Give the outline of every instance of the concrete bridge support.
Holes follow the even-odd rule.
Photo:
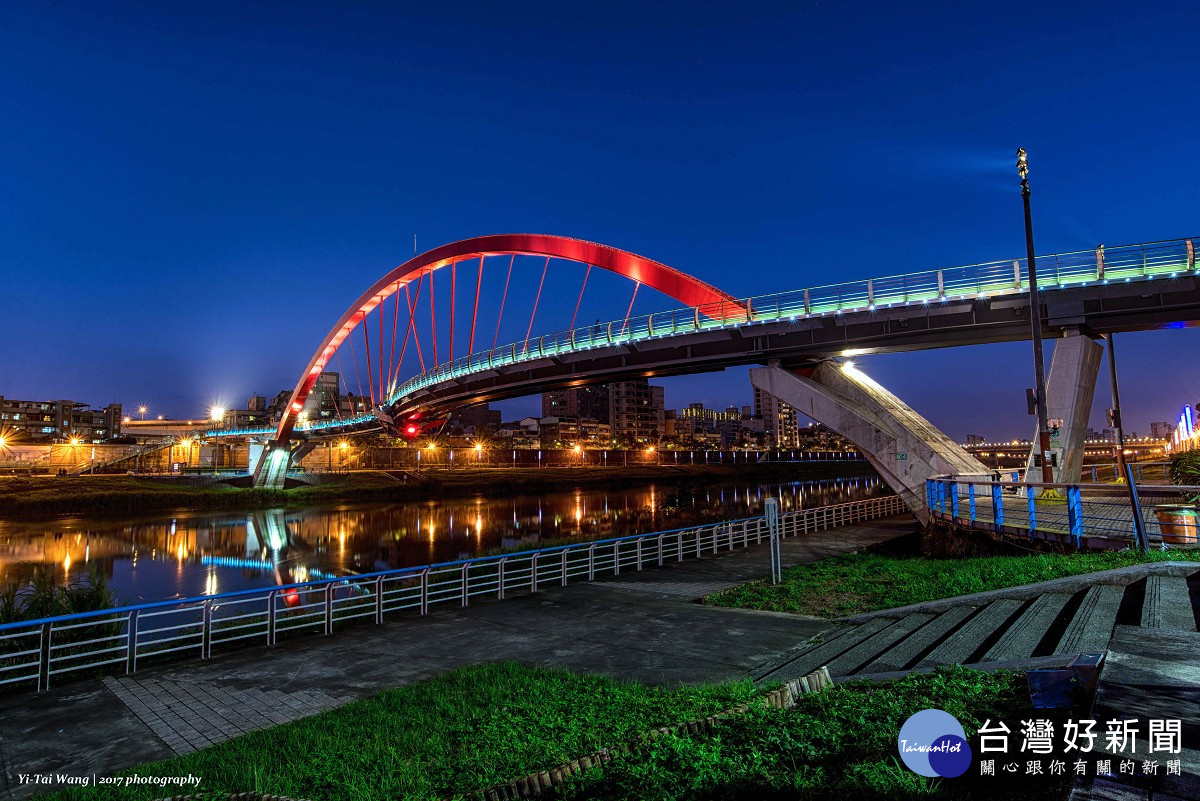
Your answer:
[[[1047,384],[1047,419],[1063,421],[1056,434],[1052,426],[1051,451],[1054,462],[1053,483],[1078,483],[1081,478],[1084,446],[1097,378],[1103,354],[1102,346],[1076,329],[1068,329],[1062,338],[1056,339]],[[1043,481],[1041,467],[1034,468],[1035,444],[1031,449],[1025,473],[1025,481],[1038,482]],[[1035,424],[1034,442],[1037,443],[1037,428]]]
[[[271,489],[284,489],[288,470],[316,446],[310,442],[294,443],[271,440],[264,445],[251,444],[250,449],[250,464],[253,470],[253,484],[256,488]]]
[[[990,475],[992,471],[894,395],[864,374],[848,364],[826,361],[813,368],[790,372],[775,365],[751,370],[751,382],[758,388],[793,406],[796,410],[826,425],[854,443],[881,476],[923,522],[928,522],[925,488],[926,478],[940,474]]]

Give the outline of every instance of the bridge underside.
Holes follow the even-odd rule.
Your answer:
[[[931,476],[949,474],[989,474],[987,468],[897,397],[862,373],[846,365],[828,361],[797,372],[774,366],[752,369],[750,373],[753,385],[792,406],[802,413],[826,425],[854,443],[881,476],[923,522],[928,522],[929,513],[925,499],[925,481]]]

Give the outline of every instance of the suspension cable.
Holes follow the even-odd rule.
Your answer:
[[[543,287],[550,260],[547,256],[543,270],[532,311],[522,352],[524,354],[528,349],[529,340],[533,324]]]
[[[510,256],[510,263],[502,296],[502,300],[500,305],[495,334],[492,349],[496,348],[498,341],[498,337],[508,289],[515,259],[515,253]]]

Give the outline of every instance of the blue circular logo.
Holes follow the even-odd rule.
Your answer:
[[[902,760],[909,769],[922,776],[952,778],[962,775],[969,768],[973,756],[962,726],[950,713],[935,709],[925,709],[909,717],[900,730],[897,746]]]

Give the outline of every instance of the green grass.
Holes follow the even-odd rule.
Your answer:
[[[1110,552],[957,558],[896,557],[863,550],[784,570],[782,583],[753,582],[705,597],[704,602],[711,605],[787,612],[825,617],[839,617],[1126,566],[1147,561],[1178,560],[1200,560],[1200,552],[1193,550],[1175,550],[1164,552]]]
[[[756,691],[748,681],[668,690],[567,672],[502,663],[461,669],[316,716],[241,737],[194,754],[143,765],[122,775],[201,776],[200,793],[260,792],[321,801],[347,799],[366,801],[460,797],[631,739],[659,726],[703,716],[750,699]],[[918,710],[935,706],[959,718],[971,737],[985,718],[1014,720],[1028,711],[1023,676],[1004,672],[988,674],[957,666],[888,683],[854,682],[801,698],[796,708],[784,711],[753,706],[749,713],[722,721],[710,734],[664,737],[566,785],[560,798],[646,799],[901,798],[913,795],[948,799],[970,784],[968,778],[943,783],[920,778],[899,764],[895,740],[902,721]],[[146,787],[70,789],[38,797],[47,801],[94,799],[147,799],[170,795],[173,790]]]
[[[977,779],[968,774],[953,780],[930,780],[914,774],[900,763],[895,744],[899,728],[909,715],[926,708],[943,709],[962,721],[969,740],[986,718],[1015,721],[1029,710],[1022,675],[1010,673],[987,674],[956,666],[928,675],[912,675],[888,684],[862,682],[839,685],[825,692],[804,696],[792,710],[761,709],[721,722],[710,734],[665,737],[634,754],[619,759],[602,774],[597,770],[571,784],[560,798],[662,801],[677,799],[809,799],[960,798],[1062,798],[1065,794],[1063,782],[1041,781],[1034,787],[1006,787],[992,779]]]
[[[749,699],[756,692],[749,681],[669,690],[556,670],[525,668],[513,662],[462,668],[421,683],[397,689],[325,713],[255,733],[191,754],[141,766],[129,772],[150,776],[202,776],[201,791],[230,793],[255,791],[305,799],[360,801],[439,798],[507,781],[629,739],[652,728],[713,713]],[[180,792],[143,786],[117,789],[108,787],[66,790],[39,799],[152,799]]]

